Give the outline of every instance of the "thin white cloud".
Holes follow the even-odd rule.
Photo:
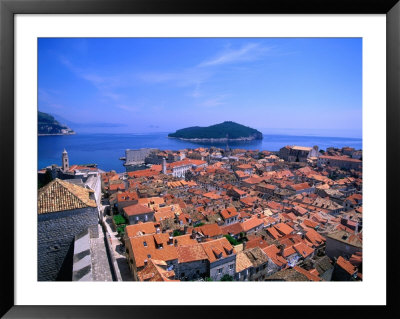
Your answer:
[[[121,96],[123,95],[112,92],[108,91],[104,91],[103,90],[102,95],[116,101],[120,100],[123,97]]]
[[[225,101],[228,96],[229,95],[219,95],[219,96],[205,100],[200,104],[200,106],[207,107],[214,107],[226,104],[226,101]]]
[[[197,66],[199,67],[203,67],[216,66],[231,63],[243,62],[256,60],[272,48],[262,46],[258,43],[249,43],[236,50],[230,49],[226,50],[215,57],[209,60],[204,61]]]
[[[59,61],[68,68],[72,72],[77,76],[89,82],[101,91],[113,88],[118,87],[121,83],[118,77],[112,76],[106,76],[100,75],[95,73],[75,66],[71,61],[66,58],[62,56]]]
[[[121,101],[124,96],[114,91],[118,87],[119,87],[122,82],[118,77],[112,76],[103,76],[80,68],[75,66],[71,61],[64,57],[60,57],[60,62],[64,65],[72,72],[78,77],[87,81],[93,85],[99,92],[102,96],[115,101]],[[122,110],[136,111],[131,108],[125,105],[121,104],[116,106]]]
[[[195,87],[194,90],[188,95],[194,98],[199,98],[203,96],[203,93],[202,95],[200,88],[201,84],[202,83],[198,82]]]
[[[208,71],[204,70],[199,70],[195,68],[190,68],[181,70],[177,72],[150,72],[138,74],[135,77],[139,80],[151,84],[169,83],[179,87],[186,87],[199,85],[211,77],[212,74]]]

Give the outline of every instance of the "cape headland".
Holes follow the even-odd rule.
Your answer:
[[[75,134],[75,132],[67,126],[58,122],[52,115],[42,112],[38,111],[38,135],[40,136],[51,135],[68,135]]]
[[[197,126],[180,129],[173,133],[168,134],[168,137],[173,138],[177,138],[182,140],[195,141],[210,141],[215,142],[222,141],[243,141],[260,140],[264,137],[261,132],[255,129],[230,121],[226,121],[219,124],[212,125],[207,127],[201,127]]]

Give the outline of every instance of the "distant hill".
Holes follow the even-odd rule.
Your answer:
[[[67,126],[60,123],[56,120],[55,119],[52,115],[42,112],[38,111],[38,135],[64,135],[75,134],[75,132]]]
[[[207,127],[201,127],[197,126],[180,129],[173,133],[168,134],[168,138],[169,137],[177,138],[187,140],[218,140],[222,141],[229,140],[249,140],[262,139],[263,137],[262,133],[255,129],[230,121],[226,121],[219,124],[212,125]]]

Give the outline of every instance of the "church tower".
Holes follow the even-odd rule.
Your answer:
[[[69,168],[69,160],[67,150],[66,152],[65,148],[62,154],[62,171],[66,172]]]

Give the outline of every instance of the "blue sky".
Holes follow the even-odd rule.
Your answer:
[[[358,38],[138,38],[91,39],[87,38],[40,38],[38,42],[38,110],[52,114],[78,132],[140,133],[151,132],[171,132],[187,126],[205,126],[229,120],[253,127],[265,133],[355,137],[362,137],[362,39]]]

